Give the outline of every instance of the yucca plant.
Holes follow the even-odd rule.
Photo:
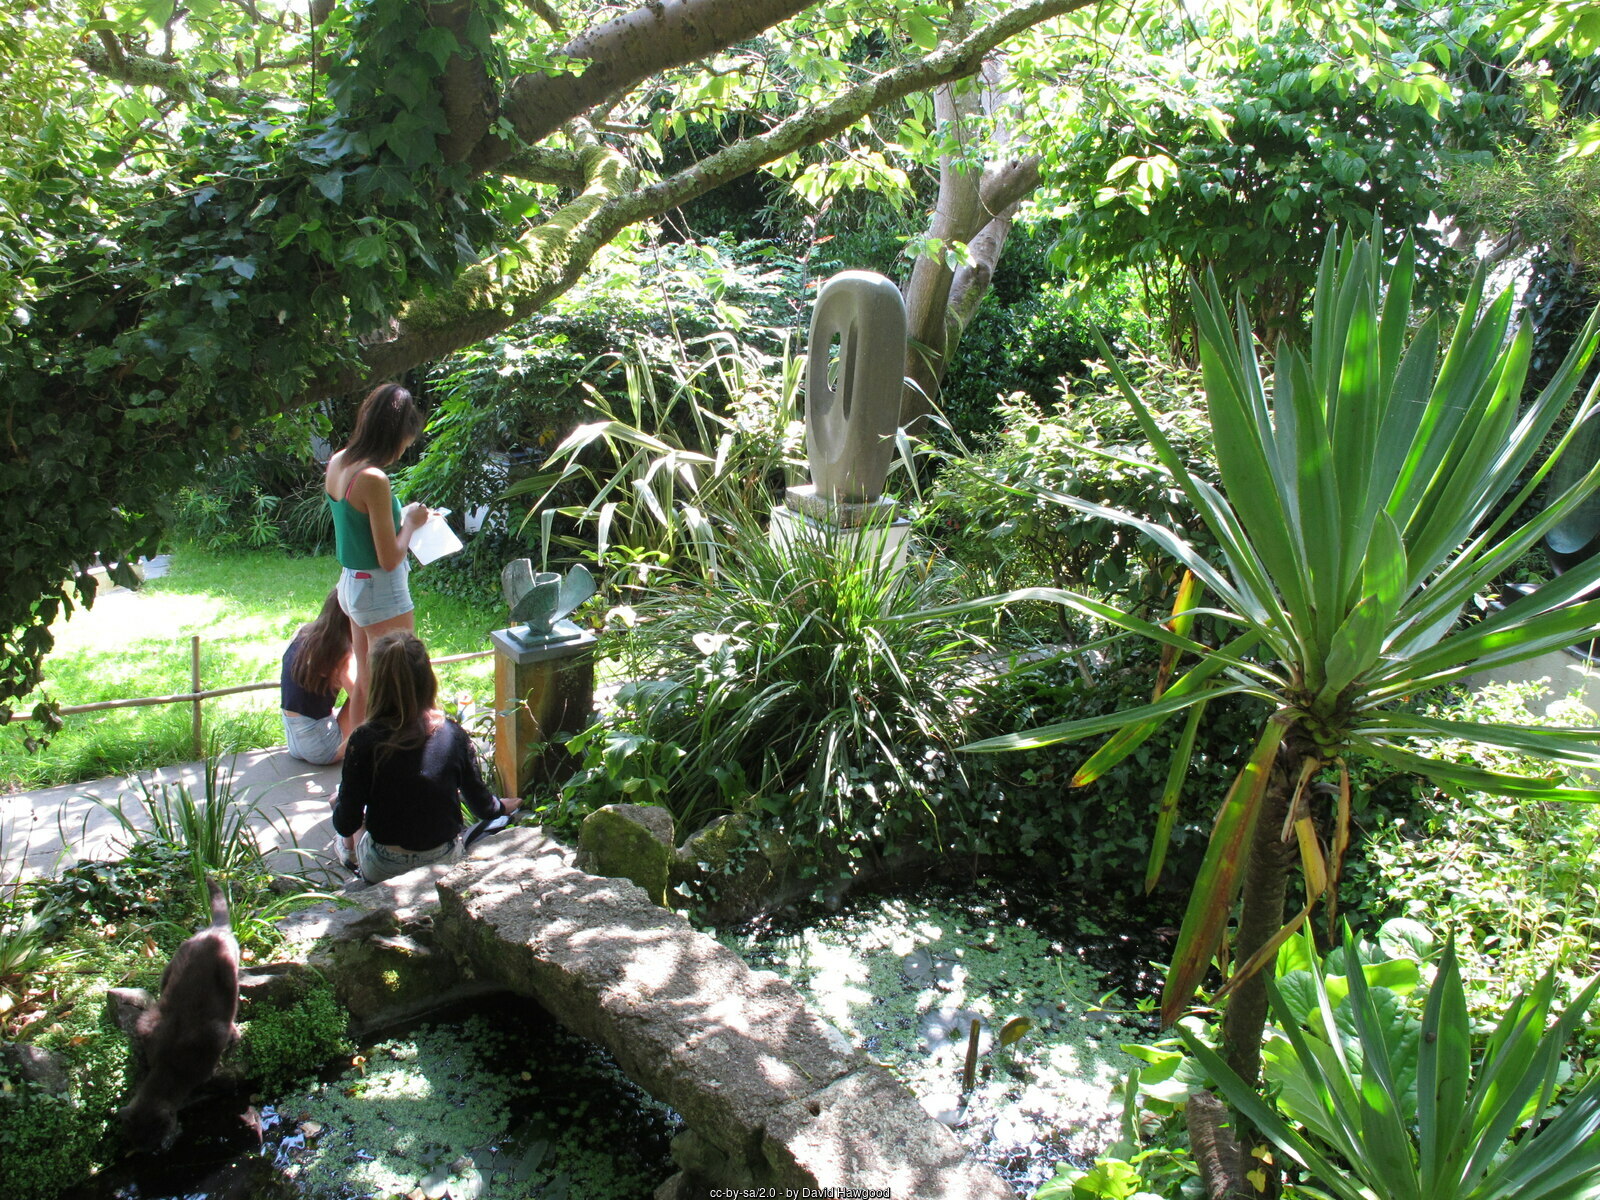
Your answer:
[[[1275,1106],[1262,1099],[1190,1030],[1181,1026],[1178,1033],[1232,1105],[1306,1172],[1318,1188],[1342,1200],[1577,1200],[1600,1195],[1600,1077],[1594,1077],[1550,1116],[1566,1048],[1600,988],[1600,977],[1590,982],[1546,1030],[1555,988],[1554,970],[1509,1005],[1478,1056],[1473,1049],[1471,1021],[1452,939],[1444,952],[1420,1021],[1396,1022],[1382,988],[1373,988],[1358,965],[1345,976],[1346,996],[1339,1001],[1309,948],[1312,1009],[1298,1012],[1273,980],[1266,980],[1275,1026],[1285,1038],[1279,1065],[1297,1084],[1284,1090]],[[1354,940],[1346,929],[1346,964],[1359,964]]]
[[[1256,1080],[1267,1000],[1258,970],[1336,881],[1349,836],[1351,755],[1366,755],[1455,791],[1474,790],[1548,800],[1597,800],[1600,791],[1490,771],[1432,754],[1429,742],[1448,737],[1549,759],[1556,774],[1600,766],[1599,731],[1429,719],[1401,709],[1406,696],[1570,644],[1600,623],[1600,599],[1583,599],[1600,578],[1596,559],[1473,623],[1460,622],[1464,606],[1513,565],[1600,483],[1600,464],[1593,464],[1528,522],[1513,524],[1597,403],[1593,388],[1542,464],[1533,465],[1596,352],[1597,320],[1592,318],[1555,377],[1526,408],[1520,403],[1532,339],[1526,319],[1508,338],[1512,296],[1485,303],[1480,273],[1447,340],[1437,314],[1412,327],[1412,252],[1387,267],[1372,240],[1329,241],[1321,262],[1308,349],[1279,345],[1269,389],[1242,307],[1232,322],[1216,285],[1194,288],[1202,365],[1222,487],[1192,477],[1121,372],[1118,384],[1164,466],[1221,547],[1226,566],[1218,570],[1177,531],[1055,491],[1051,497],[1069,508],[1139,528],[1171,552],[1219,604],[1203,609],[1186,597],[1181,618],[1163,627],[1068,590],[1034,589],[1013,596],[1048,598],[1200,659],[1152,704],[1118,714],[989,740],[970,748],[994,751],[1116,732],[1078,773],[1085,784],[1138,746],[1164,720],[1229,691],[1261,697],[1273,706],[1248,761],[1224,799],[1184,919],[1163,996],[1162,1017],[1170,1025],[1190,1002],[1216,955],[1236,902],[1240,905],[1223,1038],[1229,1064],[1246,1081]],[[1183,623],[1202,611],[1238,632],[1225,645],[1205,646],[1186,636]],[[1298,847],[1309,902],[1286,928],[1286,883]],[[1332,797],[1332,845],[1319,842],[1311,807]],[[1330,772],[1334,786],[1313,787]]]

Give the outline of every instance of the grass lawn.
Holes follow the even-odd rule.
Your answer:
[[[293,559],[271,552],[215,553],[186,546],[173,554],[171,572],[133,593],[113,593],[55,625],[56,647],[47,661],[43,688],[14,707],[24,712],[45,695],[67,705],[190,691],[191,635],[200,635],[202,688],[278,680],[282,652],[296,628],[314,617],[340,571],[333,557]],[[22,741],[31,726],[0,727],[0,790],[13,791],[77,782],[192,761],[190,704],[174,704],[71,715],[45,751],[29,754]],[[426,591],[426,567],[412,573],[418,632],[435,657],[489,649],[488,630],[508,624],[508,614]],[[282,745],[278,692],[276,688],[205,701],[205,736],[227,751]],[[494,699],[492,658],[440,667],[441,697],[470,693],[487,706]]]

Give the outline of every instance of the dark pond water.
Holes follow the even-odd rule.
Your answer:
[[[183,1111],[180,1140],[165,1154],[128,1157],[69,1195],[71,1200],[340,1200],[401,1195],[457,1200],[643,1200],[673,1171],[667,1149],[680,1121],[625,1078],[602,1050],[569,1034],[527,999],[506,995],[437,1016],[423,1026],[376,1040],[312,1085],[254,1106],[247,1095],[215,1095]],[[260,1126],[259,1135],[241,1117],[249,1109]]]
[[[1107,1141],[1110,1083],[1129,1064],[1117,1046],[1154,1037],[1152,1005],[1171,946],[1170,911],[1160,907],[1109,908],[1046,886],[985,880],[957,885],[929,881],[850,900],[841,910],[803,909],[721,934],[755,965],[784,973],[857,1044],[901,1078],[932,1112],[942,1112],[974,1159],[990,1164],[1026,1197],[1064,1161],[1085,1162]],[[355,1200],[406,1195],[421,1200],[645,1200],[673,1170],[667,1147],[681,1123],[623,1076],[600,1049],[567,1033],[532,1002],[510,995],[482,1001],[363,1046],[355,1062],[336,1064],[311,1085],[269,1100],[219,1093],[183,1111],[183,1135],[167,1154],[125,1159],[69,1195],[68,1200]],[[977,1087],[960,1092],[968,1024],[975,1017],[984,1024]],[[1015,1015],[1027,1017],[1033,1029],[1009,1050],[994,1045],[999,1025]],[[240,1118],[253,1111],[259,1133]]]

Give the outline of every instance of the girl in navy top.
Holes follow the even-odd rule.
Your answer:
[[[288,751],[293,757],[322,766],[341,760],[352,725],[348,703],[334,712],[340,691],[348,693],[354,680],[350,625],[341,608],[336,592],[330,592],[317,618],[298,631],[283,655],[281,677],[281,706]]]

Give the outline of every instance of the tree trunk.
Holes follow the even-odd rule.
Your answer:
[[[1251,840],[1241,895],[1241,908],[1233,955],[1236,968],[1247,962],[1283,928],[1288,876],[1296,855],[1295,839],[1284,840],[1283,830],[1303,764],[1316,757],[1312,746],[1298,729],[1291,729],[1274,763]],[[1223,1019],[1221,1053],[1228,1065],[1250,1087],[1260,1089],[1261,1053],[1269,1001],[1265,984],[1274,965],[1269,962],[1237,986],[1228,997]],[[1280,1179],[1268,1156],[1262,1156],[1258,1164],[1266,1179],[1258,1190],[1252,1185],[1252,1195],[1268,1200],[1280,1194]],[[1236,1122],[1238,1144],[1242,1151],[1265,1140],[1242,1118]]]
[[[1019,204],[1039,183],[1039,157],[1005,157],[1008,134],[1002,125],[991,133],[992,156],[980,171],[970,154],[957,151],[941,156],[939,192],[926,236],[934,241],[933,253],[919,255],[905,289],[908,339],[900,424],[914,433],[930,411],[961,337],[992,279]],[[958,97],[955,84],[945,84],[934,92],[936,116],[961,146],[984,135],[977,124],[997,109],[1003,96],[999,87],[1000,65],[992,59],[984,64],[981,84]],[[971,261],[953,267],[949,248],[964,244]]]
[[[948,302],[953,273],[950,263],[950,246],[964,243],[978,223],[980,174],[977,166],[962,149],[978,116],[977,93],[971,90],[958,98],[953,82],[934,89],[933,98],[937,125],[958,145],[940,158],[938,194],[926,236],[934,241],[933,252],[918,256],[905,289],[908,343],[905,371],[907,381],[901,407],[901,424],[908,427],[929,410],[928,402],[944,373]]]
[[[1288,873],[1294,860],[1295,842],[1285,842],[1282,833],[1300,766],[1309,756],[1303,748],[1304,740],[1297,730],[1291,730],[1272,768],[1253,833],[1242,886],[1240,915],[1233,953],[1234,964],[1244,964],[1282,928]],[[1273,969],[1269,964],[1234,989],[1227,1000],[1223,1024],[1222,1055],[1243,1081],[1253,1087],[1259,1084],[1261,1047],[1267,1013],[1266,976]]]
[[[1199,1169],[1207,1200],[1255,1200],[1255,1195],[1246,1177],[1246,1164],[1232,1117],[1225,1105],[1210,1092],[1201,1090],[1190,1093],[1185,1111],[1191,1149]]]

